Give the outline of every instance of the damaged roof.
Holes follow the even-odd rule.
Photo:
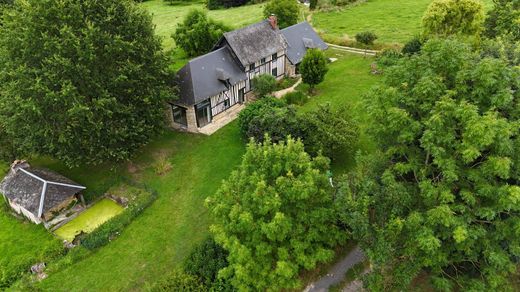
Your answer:
[[[237,30],[225,33],[223,37],[235,54],[243,67],[253,63],[278,52],[285,50],[286,44],[278,29],[274,29],[268,20],[262,21]],[[223,46],[223,41],[222,39],[217,46]]]
[[[45,192],[43,204],[42,214],[47,212],[58,206],[85,188],[71,180],[61,175],[49,170],[30,167],[28,163],[23,163],[12,168],[0,184],[0,192],[12,202],[22,207],[33,214],[38,217],[43,186],[45,180],[47,183],[47,188]]]
[[[307,49],[313,48],[317,48],[323,50],[327,49],[328,45],[323,41],[310,25],[307,21],[291,26],[281,30],[281,32],[285,38],[287,42],[287,57],[293,65],[298,64],[301,62],[306,53]]]
[[[178,73],[178,82],[180,93],[180,99],[175,102],[187,105],[194,105],[229,88],[225,87],[228,80],[230,85],[234,85],[243,80],[247,79],[247,75],[243,71],[233,59],[231,53],[227,47],[222,47],[212,52],[189,61],[187,65],[180,69]]]

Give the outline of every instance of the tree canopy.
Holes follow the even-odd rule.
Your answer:
[[[300,65],[300,71],[302,78],[303,82],[309,85],[311,92],[315,86],[324,81],[325,76],[328,71],[328,63],[327,59],[322,51],[318,49],[311,49],[307,51],[307,52]]]
[[[271,0],[265,5],[264,12],[264,17],[267,18],[273,14],[277,16],[278,22],[278,26],[282,29],[298,23],[298,19],[300,15],[300,11],[299,6],[297,1],[287,0]]]
[[[318,263],[330,260],[334,253],[332,248],[344,235],[335,224],[336,218],[333,206],[332,190],[327,179],[328,159],[320,156],[312,158],[305,152],[303,144],[290,138],[285,143],[273,144],[268,137],[263,144],[249,143],[241,164],[222,185],[215,195],[207,199],[207,204],[215,218],[215,224],[210,227],[216,241],[229,251],[228,261],[230,265],[222,270],[219,275],[230,279],[232,285],[240,291],[277,291],[284,288],[299,288],[298,273],[303,269],[312,269]]]
[[[436,287],[444,290],[479,291],[501,291],[507,288],[510,274],[515,271],[520,250],[520,157],[517,150],[520,145],[519,126],[520,71],[500,59],[482,58],[466,45],[454,40],[431,40],[423,46],[421,54],[401,59],[397,65],[387,70],[384,84],[371,92],[367,99],[369,113],[375,121],[369,132],[379,141],[381,152],[370,158],[360,156],[360,168],[346,180],[346,186],[341,193],[346,206],[343,218],[370,257],[374,270],[369,279],[371,290],[404,289],[421,270],[427,269]]]
[[[429,6],[423,17],[423,24],[425,35],[442,36],[456,35],[469,36],[478,36],[483,29],[484,15],[484,9],[482,3],[478,0],[434,0]]]
[[[0,115],[5,131],[17,149],[24,152],[50,155],[62,160],[70,166],[83,162],[98,163],[108,160],[120,160],[128,158],[132,151],[145,143],[163,127],[164,98],[170,96],[168,62],[162,51],[160,39],[155,36],[151,17],[131,0],[82,1],[78,0],[28,0],[15,2],[15,8],[10,10],[4,17],[3,27],[0,31]]]
[[[201,55],[209,52],[222,36],[226,32],[230,30],[227,26],[208,17],[207,13],[202,10],[194,9],[187,14],[182,23],[178,25],[175,32],[172,36],[178,46],[181,47],[190,57]]]
[[[501,36],[501,37],[505,37],[513,41],[520,41],[520,0],[494,0],[494,7],[487,15],[485,23],[485,32],[486,36],[493,38]]]

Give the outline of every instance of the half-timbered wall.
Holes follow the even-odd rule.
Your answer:
[[[240,81],[240,82],[232,86],[229,90],[221,92],[220,94],[211,97],[211,108],[212,116],[215,116],[219,114],[238,103],[239,103],[239,93],[240,89],[244,89],[246,85],[246,81]]]
[[[248,92],[251,90],[251,86],[250,81],[255,77],[259,75],[266,74],[271,75],[275,67],[277,72],[276,78],[283,76],[285,73],[285,65],[286,59],[284,50],[277,53],[277,58],[273,60],[272,55],[265,57],[265,61],[259,60],[254,64],[254,68],[255,69],[251,70],[251,65],[246,66],[246,75],[248,76],[248,80],[246,82],[246,87],[245,91]]]

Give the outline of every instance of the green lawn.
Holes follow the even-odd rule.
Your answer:
[[[313,14],[312,19],[312,24],[318,29],[327,34],[338,36],[348,35],[353,38],[356,33],[364,31],[374,31],[379,37],[378,41],[385,43],[404,43],[412,37],[420,32],[422,16],[431,2],[431,0],[368,0],[358,5],[335,12],[318,12]],[[487,10],[492,6],[492,0],[483,0]]]
[[[46,260],[50,257],[59,253],[62,247],[61,241],[57,239],[47,232],[43,226],[30,223],[26,221],[22,221],[17,219],[5,211],[3,197],[0,197],[0,292],[4,285],[14,280],[19,276],[18,272],[25,272],[34,264]]]
[[[119,238],[77,263],[52,275],[41,283],[41,288],[50,291],[108,291],[137,289],[158,280],[174,268],[179,266],[195,244],[202,240],[208,233],[209,218],[203,201],[206,197],[216,191],[222,181],[239,162],[245,148],[244,143],[240,140],[237,125],[233,123],[212,136],[208,137],[198,135],[179,133],[168,133],[144,149],[134,161],[137,172],[129,176],[146,184],[157,191],[159,196],[153,205],[128,226]],[[155,175],[155,163],[166,156],[173,167],[170,172],[162,176]]]
[[[206,9],[202,1],[178,1],[179,4],[169,5],[163,0],[153,0],[145,2],[141,5],[149,11],[153,17],[153,21],[156,26],[156,33],[163,38],[165,50],[170,50],[174,48],[175,44],[171,36],[173,34],[178,23],[182,21],[184,16],[192,9]],[[240,28],[258,21],[262,19],[263,4],[255,4],[234,8],[218,10],[212,10],[208,12],[209,16],[226,24],[234,28]]]

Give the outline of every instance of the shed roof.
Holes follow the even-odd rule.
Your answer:
[[[221,80],[222,78],[229,80],[229,84],[234,85],[239,82],[247,79],[247,76],[234,60],[228,48],[223,47],[205,55],[198,57],[190,61],[182,68],[178,71],[178,82],[180,93],[180,98],[177,102],[187,105],[193,105],[198,103],[227,89],[225,80]]]
[[[223,37],[235,54],[243,67],[258,61],[285,49],[286,45],[285,41],[281,35],[279,29],[274,29],[268,20],[262,21],[237,30],[225,33]],[[223,40],[222,39],[217,46],[223,46]]]
[[[328,46],[319,36],[310,25],[309,23],[305,21],[281,30],[281,32],[285,38],[287,42],[287,57],[292,64],[297,64],[301,62],[306,53],[306,50],[310,48],[318,48],[324,50],[328,48]]]
[[[43,187],[45,182],[47,182],[47,186],[44,197],[42,209],[42,214],[47,212],[58,206],[69,198],[85,188],[71,180],[61,175],[49,170],[31,167],[26,163],[22,163],[18,165],[14,165],[0,184],[0,192],[4,194],[10,201],[20,206],[35,215],[35,217],[39,217],[39,212]]]

